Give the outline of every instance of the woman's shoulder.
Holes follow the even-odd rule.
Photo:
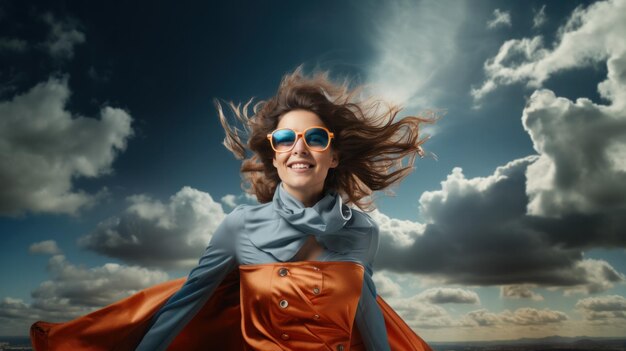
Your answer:
[[[349,228],[353,230],[365,233],[369,233],[373,235],[378,235],[379,227],[377,223],[370,214],[356,208],[350,207],[352,215],[348,224]]]

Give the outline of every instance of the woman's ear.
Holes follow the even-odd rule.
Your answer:
[[[334,168],[338,166],[339,162],[339,157],[338,152],[334,151],[332,153],[332,158],[330,168]]]

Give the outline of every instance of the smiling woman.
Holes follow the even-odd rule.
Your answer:
[[[252,350],[423,351],[431,348],[377,295],[372,276],[379,240],[379,227],[370,216],[361,210],[373,201],[365,202],[364,198],[401,180],[410,172],[416,155],[424,156],[418,136],[418,124],[435,120],[418,117],[406,117],[394,123],[399,108],[391,106],[381,114],[376,114],[382,102],[374,100],[368,104],[351,101],[358,91],[331,82],[324,72],[310,78],[304,77],[300,68],[283,78],[276,96],[254,106],[255,115],[248,119],[245,105],[243,111],[229,103],[249,134],[248,147],[255,155],[243,161],[241,170],[250,186],[247,190],[256,196],[260,205],[238,205],[218,227],[199,262],[186,279],[155,286],[85,317],[61,325],[39,322],[32,326],[31,333],[36,350],[201,350]],[[246,148],[235,129],[227,123],[221,105],[217,103],[220,119],[226,131],[225,146],[241,159]],[[403,168],[401,161],[406,156],[410,157],[409,165]]]
[[[323,191],[332,190],[340,192],[348,204],[353,203],[362,209],[371,208],[373,201],[366,199],[375,191],[383,190],[405,178],[412,170],[416,155],[424,158],[425,154],[421,146],[428,138],[419,139],[419,123],[434,123],[439,117],[429,112],[429,117],[407,116],[394,123],[395,118],[402,108],[374,97],[361,101],[355,100],[363,91],[364,87],[360,86],[351,89],[347,80],[340,84],[330,81],[328,72],[318,72],[306,78],[301,65],[292,73],[284,77],[275,96],[268,100],[256,103],[253,108],[254,116],[249,116],[248,110],[252,100],[245,104],[242,109],[232,103],[228,105],[249,136],[247,147],[239,134],[239,130],[228,123],[220,103],[216,101],[219,116],[226,133],[224,144],[238,159],[245,159],[246,149],[253,151],[252,157],[244,160],[241,169],[247,183],[252,186],[245,190],[254,195],[263,203],[271,200],[277,185],[281,180],[280,174],[281,168],[275,165],[276,153],[280,160],[293,155],[277,153],[267,141],[267,135],[276,130],[300,123],[300,131],[314,124],[325,127],[334,134],[330,144],[330,152],[337,161],[336,165],[328,167],[328,173],[324,180]],[[407,166],[402,166],[402,160],[408,156]],[[317,153],[312,149],[312,156]]]

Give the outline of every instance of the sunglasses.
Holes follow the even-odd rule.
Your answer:
[[[284,128],[278,129],[267,135],[267,136],[274,151],[281,153],[291,151],[297,142],[298,138],[302,137],[308,149],[312,151],[320,152],[325,150],[330,146],[331,140],[334,136],[334,134],[324,127],[314,126],[306,129],[302,132],[296,132],[295,130],[288,128]]]

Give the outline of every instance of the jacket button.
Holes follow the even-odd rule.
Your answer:
[[[281,339],[285,340],[289,340],[289,338],[290,338],[288,334],[284,333],[281,335]]]
[[[282,277],[286,276],[288,273],[288,269],[283,267],[279,269],[278,274]]]
[[[316,314],[313,316],[313,319],[318,320],[320,317],[320,315]]]
[[[316,286],[313,290],[313,293],[316,295],[320,293],[320,289],[317,287]]]
[[[288,307],[288,301],[283,299],[283,301],[282,299],[279,303],[279,306],[284,309],[284,308]]]
[[[344,346],[343,344],[339,344],[338,346],[337,344],[337,351],[344,351]]]

